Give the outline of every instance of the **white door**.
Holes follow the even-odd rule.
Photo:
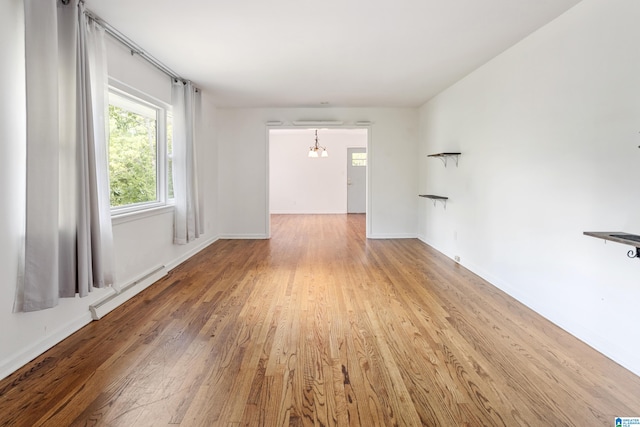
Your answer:
[[[347,213],[366,213],[366,177],[367,157],[366,148],[347,148],[347,163]]]

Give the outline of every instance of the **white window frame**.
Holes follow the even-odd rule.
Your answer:
[[[164,102],[114,79],[109,78],[109,94],[114,94],[125,99],[152,109],[156,111],[156,200],[149,202],[143,202],[131,204],[123,206],[111,207],[111,215],[113,219],[142,215],[146,216],[154,211],[163,211],[165,207],[173,206],[175,200],[168,197],[168,178],[167,173],[168,167],[167,144],[167,115],[171,113],[171,106]],[[108,99],[109,106],[111,104],[110,99]]]

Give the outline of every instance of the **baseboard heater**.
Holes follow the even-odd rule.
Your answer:
[[[139,278],[132,281],[119,288],[113,287],[113,292],[102,299],[89,306],[90,311],[93,319],[98,320],[107,314],[163,277],[167,275],[167,270],[165,266],[161,265],[150,270],[142,274]]]

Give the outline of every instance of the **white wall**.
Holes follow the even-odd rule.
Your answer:
[[[85,298],[62,299],[59,306],[46,310],[28,313],[12,313],[24,227],[26,136],[25,102],[23,0],[7,0],[0,3],[0,74],[2,81],[7,82],[0,98],[0,179],[4,184],[2,194],[4,203],[0,204],[0,326],[0,378],[4,377],[81,327],[91,321],[88,306],[106,294],[109,290],[97,290]],[[206,235],[190,245],[176,246],[171,243],[172,227],[172,214],[168,213],[117,224],[114,228],[117,282],[121,284],[135,278],[150,267],[160,264],[172,266],[215,238],[217,234],[216,214],[217,210],[217,148],[215,144],[213,121],[215,110],[208,95],[203,93],[203,115],[210,120],[203,120],[199,135],[199,163],[206,215],[205,219]],[[146,76],[137,65],[122,65],[142,86],[159,81],[148,70]],[[140,59],[129,55],[129,59],[135,61]]]
[[[308,158],[309,147],[315,144],[315,129],[270,129],[269,136],[270,212],[276,214],[347,214],[347,147],[367,147],[367,129],[321,129],[318,132],[319,145],[327,148],[328,158]]]
[[[640,2],[634,0],[586,0],[453,86],[420,108],[420,191],[450,196],[446,209],[423,200],[420,206],[420,235],[424,240],[451,257],[460,255],[462,263],[543,315],[634,372],[640,374],[640,328],[636,328],[640,288],[640,260],[627,259],[626,252],[633,247],[604,242],[581,234],[585,231],[623,231],[640,234],[640,190],[637,177],[640,166],[640,60],[638,53]],[[459,168],[425,157],[432,152],[462,151]]]
[[[199,163],[198,167],[201,197],[205,214],[205,235],[188,245],[180,246],[173,244],[173,213],[170,209],[162,211],[156,215],[137,217],[114,221],[114,240],[116,256],[116,276],[118,284],[125,284],[138,278],[141,274],[161,265],[172,267],[217,238],[217,192],[217,148],[214,135],[215,108],[209,94],[205,92],[202,95],[202,109],[197,146]],[[167,104],[171,104],[171,91],[170,78],[150,65],[137,55],[132,56],[127,48],[109,37],[108,42],[109,76]]]
[[[220,165],[219,184],[219,213],[221,237],[248,238],[266,238],[269,233],[267,196],[268,196],[267,121],[280,121],[287,125],[296,120],[341,120],[346,125],[352,125],[357,121],[371,121],[369,151],[370,195],[368,217],[371,230],[370,237],[415,237],[417,233],[417,189],[418,113],[417,109],[401,108],[256,108],[252,109],[218,109],[218,137]]]
[[[109,77],[114,79],[163,102],[169,104],[171,103],[171,90],[170,79],[167,75],[151,66],[143,59],[137,55],[131,55],[130,50],[122,44],[107,35],[106,40],[109,73]]]
[[[26,138],[24,52],[23,4],[21,0],[11,0],[0,3],[0,55],[3,59],[0,63],[0,77],[6,84],[0,99],[0,178],[3,183],[2,197],[5,202],[0,205],[0,325],[0,379],[25,363],[49,346],[53,345],[73,331],[90,321],[87,305],[101,293],[97,292],[83,300],[75,299],[64,299],[58,307],[33,313],[12,313],[19,269],[18,267],[24,234],[25,208]]]

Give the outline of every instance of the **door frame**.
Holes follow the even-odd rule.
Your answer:
[[[266,195],[265,200],[265,222],[266,238],[271,238],[270,185],[270,130],[303,130],[320,128],[353,130],[357,129],[360,130],[365,129],[367,138],[366,145],[367,158],[366,179],[366,238],[369,238],[371,234],[372,213],[371,204],[371,172],[373,153],[371,139],[372,130],[371,124],[363,125],[336,125],[320,124],[316,127],[307,125],[303,126],[271,124],[268,121],[265,126],[265,154],[266,162],[265,191]]]

